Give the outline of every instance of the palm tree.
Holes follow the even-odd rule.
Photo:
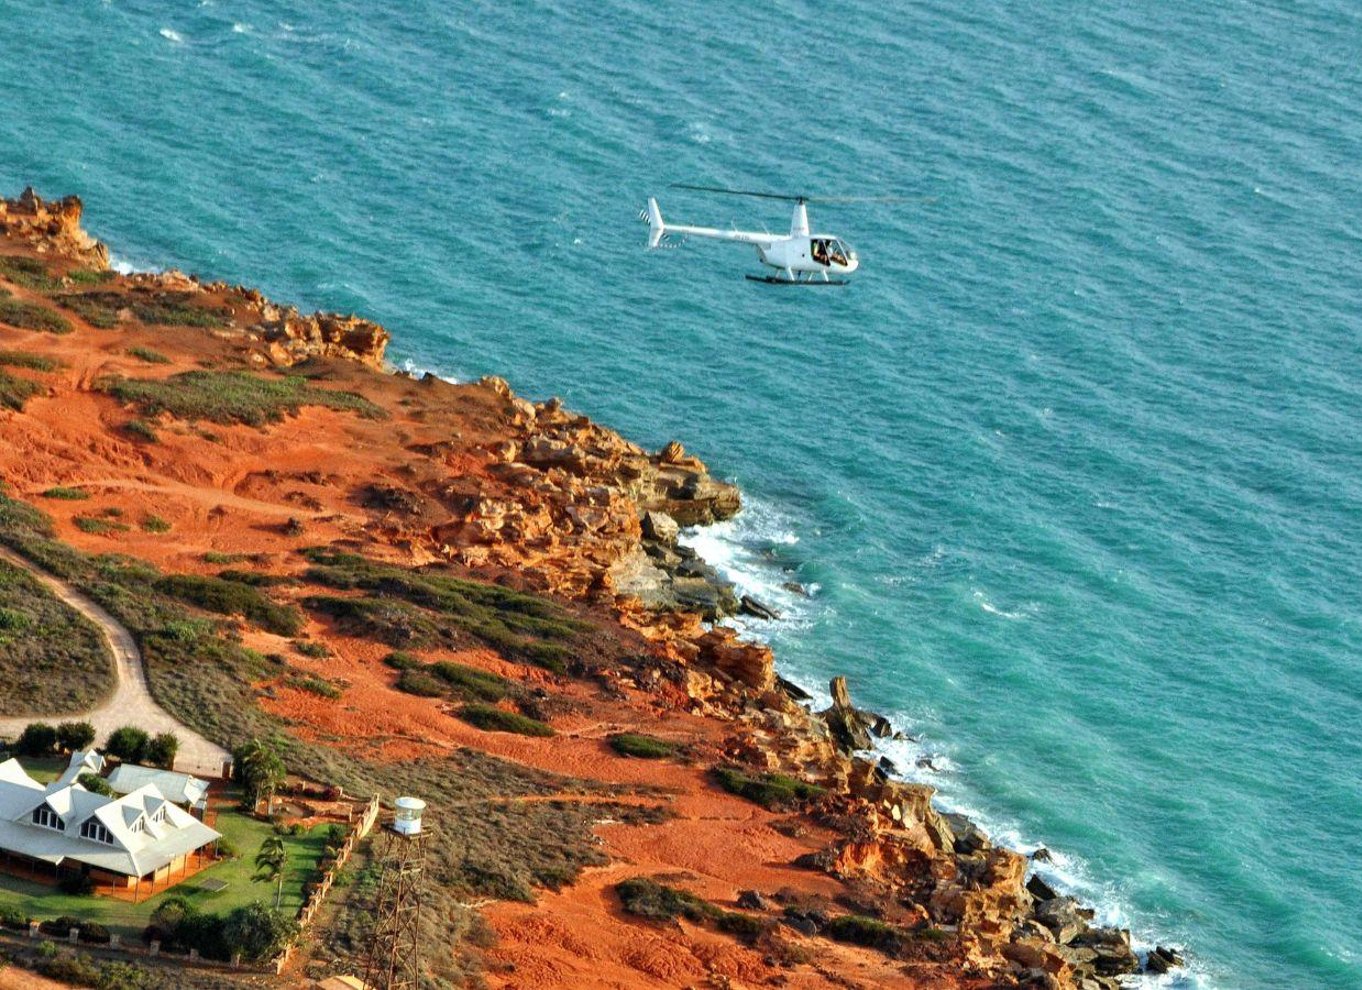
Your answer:
[[[275,909],[279,909],[282,898],[282,886],[288,854],[282,835],[274,834],[264,840],[255,859],[257,872],[254,879],[258,881],[268,881],[277,883]]]
[[[286,768],[275,746],[270,742],[254,738],[237,749],[234,755],[238,778],[242,783],[254,806],[262,797],[268,801],[267,814],[271,812],[274,793],[286,778]]]

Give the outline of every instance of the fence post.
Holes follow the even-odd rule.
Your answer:
[[[30,939],[36,939],[39,935],[39,921],[30,921],[28,933]]]
[[[78,927],[70,927],[68,933],[68,942],[74,944],[78,942],[80,930]]]
[[[161,943],[160,940],[152,940],[149,945],[148,952],[149,956],[154,957],[158,955],[161,947]]]

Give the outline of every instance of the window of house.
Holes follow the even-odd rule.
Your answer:
[[[81,835],[86,838],[112,845],[114,841],[110,831],[101,823],[93,819],[85,822],[81,829]]]
[[[65,824],[52,808],[44,804],[35,809],[31,817],[32,822],[39,825],[65,832]]]

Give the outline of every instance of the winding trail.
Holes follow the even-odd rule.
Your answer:
[[[29,573],[61,601],[95,624],[114,660],[116,686],[112,693],[94,708],[85,711],[42,716],[0,717],[0,734],[16,736],[32,721],[82,720],[91,722],[100,741],[117,728],[128,725],[140,727],[150,734],[173,732],[180,742],[174,769],[217,780],[229,755],[226,751],[175,719],[155,702],[150,693],[143,658],[131,633],[96,603],[68,583],[38,568],[25,558],[0,545],[0,559]]]

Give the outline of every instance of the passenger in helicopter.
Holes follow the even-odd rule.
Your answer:
[[[828,265],[828,245],[826,241],[821,239],[814,239],[811,244],[811,254],[814,261],[823,265]]]

